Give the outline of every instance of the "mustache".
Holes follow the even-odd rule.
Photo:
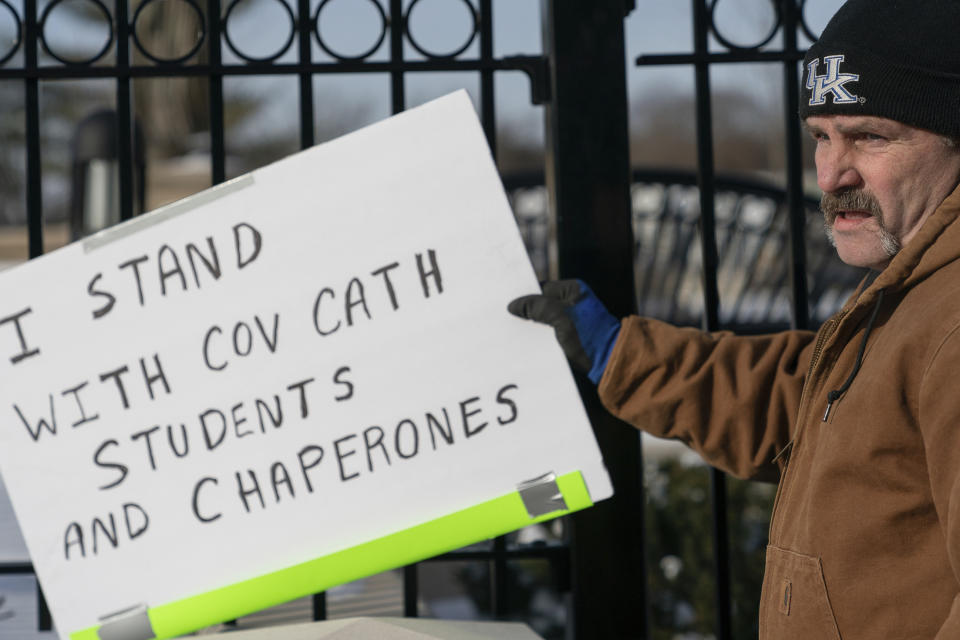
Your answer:
[[[827,226],[831,226],[841,211],[846,210],[859,210],[868,212],[875,219],[882,222],[882,211],[879,203],[873,195],[862,189],[855,189],[832,193],[824,193],[821,198],[820,206]]]

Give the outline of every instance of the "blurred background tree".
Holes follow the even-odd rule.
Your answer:
[[[655,460],[645,459],[648,582],[652,640],[688,640],[712,638],[716,627],[715,588],[713,568],[712,523],[709,508],[709,476],[706,466],[694,461],[695,453],[679,456],[665,456]],[[729,479],[727,492],[733,605],[732,637],[742,639],[757,638],[758,609],[770,510],[776,489],[775,485]]]

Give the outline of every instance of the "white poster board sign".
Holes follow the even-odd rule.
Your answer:
[[[505,312],[508,301],[538,288],[471,103],[461,91],[289,158],[0,274],[0,469],[61,636],[107,637],[76,632],[97,627],[102,616],[133,606],[152,608],[341,551],[514,492],[520,483],[542,475],[580,473],[593,502],[613,492],[565,361],[550,328],[519,320]]]

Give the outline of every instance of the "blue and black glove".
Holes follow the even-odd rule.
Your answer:
[[[589,287],[580,280],[562,280],[543,283],[542,294],[522,296],[510,302],[508,306],[509,312],[520,317],[550,325],[555,329],[558,340],[569,361],[578,369],[585,373],[595,385],[599,383],[620,330],[620,323],[604,306]]]

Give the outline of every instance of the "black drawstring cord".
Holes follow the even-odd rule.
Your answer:
[[[848,390],[860,369],[868,338],[873,328],[881,305],[883,300],[884,293],[884,289],[879,289],[877,300],[867,324],[864,334],[859,347],[854,367],[847,379],[840,388],[830,391],[827,397],[828,401],[822,421],[827,421],[832,404]]]

